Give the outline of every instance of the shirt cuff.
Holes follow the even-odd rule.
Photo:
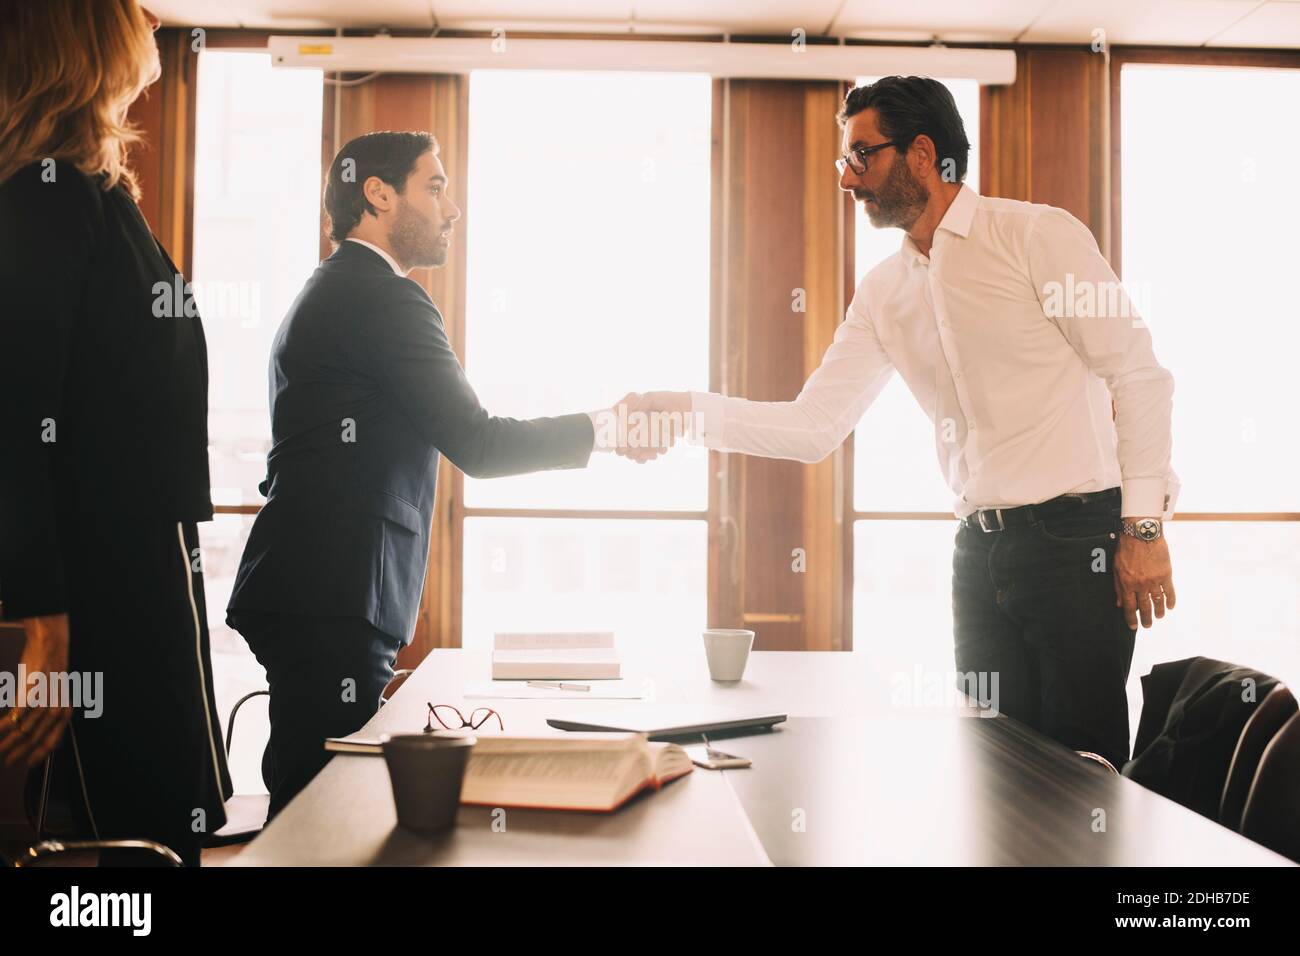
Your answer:
[[[1121,481],[1122,500],[1121,507],[1121,516],[1126,518],[1145,517],[1159,517],[1163,520],[1171,519],[1179,488],[1178,482],[1162,478],[1139,478]]]
[[[726,411],[726,397],[716,393],[690,392],[691,412],[689,418],[688,439],[692,444],[709,448],[719,448],[724,447],[723,439],[725,427]]]

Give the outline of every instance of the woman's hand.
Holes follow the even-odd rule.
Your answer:
[[[7,766],[23,762],[30,767],[40,762],[56,747],[71,716],[71,709],[66,706],[48,706],[59,702],[47,699],[45,707],[27,707],[27,689],[25,685],[15,687],[15,706],[0,712],[0,758]],[[45,675],[47,690],[62,684],[53,678],[67,673],[69,664],[69,623],[67,613],[51,616],[28,618],[23,621],[26,637],[20,662],[29,676],[38,673]]]

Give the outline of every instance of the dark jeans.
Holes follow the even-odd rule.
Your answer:
[[[242,612],[231,615],[231,624],[241,633],[266,671],[270,693],[270,736],[263,762],[263,775],[270,794],[268,820],[276,815],[326,764],[332,755],[323,749],[324,739],[355,733],[377,712],[384,688],[393,679],[393,663],[404,642],[382,632],[361,618],[334,618]]]
[[[997,674],[997,709],[1071,748],[1098,753],[1120,769],[1129,756],[1128,704],[1125,687],[1134,649],[1135,631],[1129,629],[1114,597],[1113,566],[1120,524],[1120,498],[1118,492],[1108,499],[1077,504],[1068,511],[1024,527],[989,532],[960,526],[955,541],[953,584],[955,659],[959,675],[982,675],[983,689],[991,689],[993,674]]]

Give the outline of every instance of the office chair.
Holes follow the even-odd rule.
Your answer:
[[[269,795],[264,793],[243,794],[235,793],[224,804],[226,823],[211,835],[205,843],[205,847],[222,847],[247,842],[259,833],[265,826],[269,804]],[[228,722],[225,741],[228,760],[232,752],[236,716],[244,704],[254,697],[269,696],[269,689],[260,689],[246,694],[238,700],[232,708]]]
[[[38,816],[36,824],[36,841],[20,850],[15,857],[0,853],[0,865],[16,868],[45,864],[67,854],[97,852],[108,850],[142,850],[160,857],[167,866],[182,867],[184,863],[173,850],[160,842],[144,839],[76,839],[46,838],[45,832],[50,788],[55,758],[51,753],[42,763]]]
[[[225,803],[227,822],[223,827],[213,833],[205,845],[209,847],[222,847],[250,841],[265,827],[269,805],[269,794],[263,793],[235,794]],[[249,693],[240,698],[232,708],[227,726],[226,737],[227,758],[232,753],[236,715],[244,704],[254,697],[270,695],[269,689],[260,689]],[[415,671],[409,669],[397,670],[381,695],[380,706],[386,704],[390,696],[388,689],[397,679],[407,677]]]
[[[78,852],[96,852],[109,849],[137,849],[151,852],[159,856],[170,866],[179,867],[184,866],[181,860],[169,847],[152,840],[118,839],[114,840],[44,840],[26,847],[18,857],[4,860],[5,864],[17,868],[40,864],[62,854]]]
[[[1119,772],[1109,760],[1102,756],[1093,752],[1081,751],[1074,751],[1081,757],[1095,762],[1101,765],[1111,773],[1118,774]]]
[[[1285,724],[1300,708],[1290,690],[1284,684],[1278,684],[1260,703],[1243,728],[1231,762],[1221,801],[1219,820],[1220,824],[1241,833],[1242,818],[1251,786],[1255,778],[1264,751]]]
[[[393,677],[386,686],[382,694],[380,703],[381,707],[388,702],[392,695],[388,689],[396,681],[407,678],[414,673],[414,669],[399,669],[394,672]],[[398,689],[402,686],[399,684]],[[397,692],[394,689],[393,693]]]
[[[36,843],[24,850],[20,857],[29,863],[56,853],[121,848],[149,849],[181,866],[180,858],[169,848],[149,840],[99,841],[45,839],[55,755],[51,754],[44,760],[36,817]],[[226,823],[208,838],[205,847],[227,846],[251,840],[265,825],[269,800],[268,794],[235,794],[225,802]],[[268,690],[258,690],[245,695],[233,707],[227,724],[226,743],[227,758],[231,752],[235,719],[241,707],[251,698],[269,694]]]
[[[150,850],[179,866],[182,862],[173,851],[162,844],[146,840],[75,840],[45,839],[45,833],[54,758],[52,754],[44,760],[37,813],[36,834],[37,842],[26,848],[12,862],[13,866],[27,865],[62,853],[124,848]],[[269,793],[242,794],[236,793],[224,804],[227,822],[208,838],[205,847],[222,847],[248,842],[264,829],[269,805]],[[253,698],[270,694],[269,689],[259,689],[244,695],[233,706],[227,723],[226,744],[227,758],[232,753],[236,717],[243,705]],[[387,691],[393,682],[410,676],[414,671],[409,668],[395,671],[381,698],[380,705],[386,704],[392,695]]]
[[[1219,823],[1231,765],[1247,724],[1281,681],[1273,676],[1245,666],[1199,656],[1155,665],[1141,678],[1144,700],[1132,757],[1121,770],[1122,775]],[[1255,693],[1242,692],[1248,686]]]
[[[1241,833],[1248,838],[1300,863],[1300,713],[1293,714],[1264,750],[1246,802],[1241,824]]]

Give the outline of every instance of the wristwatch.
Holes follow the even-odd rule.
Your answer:
[[[1162,523],[1160,519],[1154,518],[1140,518],[1134,521],[1122,520],[1122,532],[1144,542],[1152,542],[1160,538],[1162,534]]]

